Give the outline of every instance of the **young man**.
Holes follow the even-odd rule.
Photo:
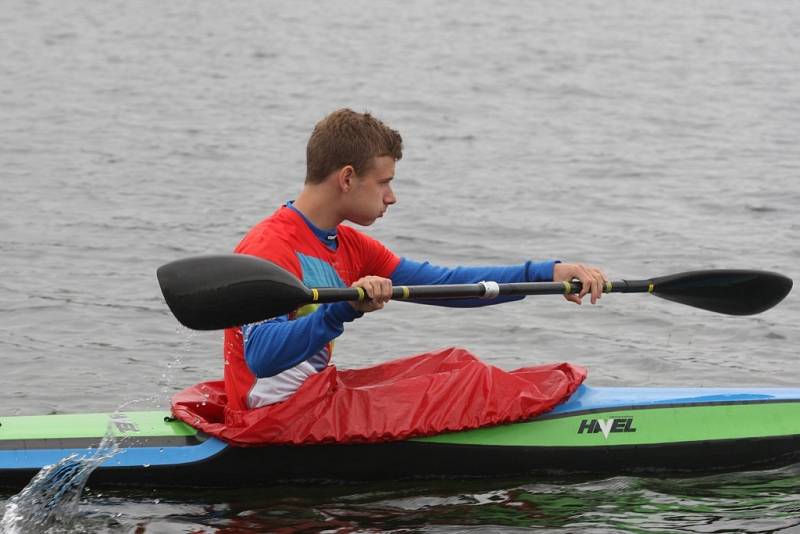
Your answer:
[[[568,295],[567,299],[579,304],[588,293],[593,304],[601,297],[605,276],[598,268],[552,261],[505,266],[445,268],[398,257],[378,241],[342,223],[346,221],[367,227],[383,216],[397,200],[392,188],[396,162],[402,158],[402,139],[398,133],[370,115],[342,109],[327,116],[316,125],[307,146],[307,173],[303,190],[294,202],[289,202],[253,228],[236,248],[236,252],[258,256],[274,262],[292,273],[310,287],[362,287],[369,297],[367,301],[306,306],[286,316],[227,330],[225,334],[225,385],[229,409],[235,411],[252,409],[282,401],[292,395],[308,377],[323,370],[331,360],[333,340],[343,332],[344,324],[383,307],[390,297],[393,284],[406,285],[473,283],[485,280],[501,282],[581,280],[584,288],[580,295]],[[455,306],[479,306],[519,299],[514,297],[489,300],[449,301],[440,304]]]

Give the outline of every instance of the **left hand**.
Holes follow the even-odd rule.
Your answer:
[[[391,279],[374,276],[366,276],[354,282],[350,287],[360,287],[364,289],[368,298],[363,301],[354,301],[349,303],[355,310],[366,313],[382,309],[386,303],[391,299],[392,293],[392,283]]]
[[[606,276],[599,268],[580,264],[557,263],[554,267],[553,276],[553,282],[571,281],[576,278],[581,282],[582,288],[579,294],[571,294],[565,295],[566,299],[580,305],[583,297],[587,294],[591,293],[591,303],[594,304],[601,298],[605,285],[608,280]]]

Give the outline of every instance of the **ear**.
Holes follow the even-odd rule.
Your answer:
[[[346,165],[339,170],[337,174],[337,181],[341,191],[344,192],[348,192],[353,186],[353,180],[355,179],[356,175],[354,167],[350,165]]]

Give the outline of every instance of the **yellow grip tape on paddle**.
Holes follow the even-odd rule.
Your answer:
[[[317,302],[319,298],[319,293],[317,289],[316,288],[312,288],[311,290],[312,294],[312,302]]]
[[[654,291],[654,285],[653,283],[649,283],[648,289],[648,293],[651,293],[651,295]]]
[[[363,288],[359,287],[354,288],[357,290],[358,294],[358,301],[364,301],[366,297],[366,294]]]
[[[567,295],[571,293],[572,291],[572,285],[571,283],[567,281],[563,281],[564,289],[564,294]]]
[[[402,293],[401,299],[408,299],[410,295],[410,291],[408,287],[406,286],[401,286],[402,292]]]
[[[605,294],[606,293],[611,293],[613,289],[613,286],[611,281],[606,281],[604,289]]]

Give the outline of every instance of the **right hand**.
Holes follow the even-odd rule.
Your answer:
[[[392,280],[376,276],[366,276],[354,282],[350,287],[360,287],[364,289],[367,295],[368,299],[363,301],[352,301],[348,303],[359,312],[366,313],[382,309],[392,296]]]

